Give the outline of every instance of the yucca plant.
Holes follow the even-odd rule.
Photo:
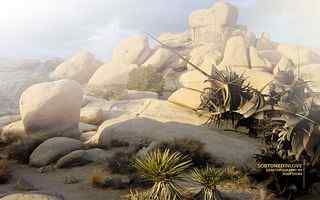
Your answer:
[[[145,192],[131,191],[130,192],[124,199],[129,200],[148,200],[147,194]]]
[[[193,169],[192,173],[191,174],[191,180],[196,184],[201,187],[200,191],[194,196],[194,199],[199,200],[221,200],[222,198],[221,194],[220,193],[217,188],[217,184],[218,186],[222,181],[223,171],[222,171],[218,169],[207,167],[208,168],[200,169]]]
[[[152,188],[147,192],[148,199],[157,200],[177,200],[182,199],[182,194],[179,186],[176,182],[184,179],[182,175],[186,170],[190,168],[192,161],[185,156],[179,153],[175,152],[171,152],[167,149],[163,151],[157,149],[148,153],[145,157],[136,159],[134,165],[136,167],[139,174],[148,181],[152,182],[153,184]]]

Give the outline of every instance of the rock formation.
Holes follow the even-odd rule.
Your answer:
[[[22,120],[26,133],[30,134],[42,132],[56,134],[73,135],[78,133],[78,125],[80,117],[80,111],[83,93],[81,87],[77,82],[69,80],[61,80],[53,82],[47,82],[34,85],[23,92],[20,99],[20,112]]]
[[[67,79],[74,80],[80,83],[81,84],[85,84],[89,81],[90,77],[95,73],[95,71],[103,64],[95,58],[93,54],[90,53],[85,51],[81,51],[64,62],[58,66],[52,74],[51,73],[51,78],[58,80],[59,79]]]

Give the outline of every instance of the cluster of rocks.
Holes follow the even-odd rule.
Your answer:
[[[46,140],[35,148],[29,159],[30,166],[43,167],[54,163],[57,168],[106,160],[112,156],[114,152],[96,147],[111,148],[113,141],[128,143],[147,138],[153,141],[160,141],[172,138],[193,138],[202,142],[208,152],[227,163],[242,165],[247,164],[253,154],[258,153],[258,142],[243,136],[229,134],[222,131],[209,129],[201,126],[208,118],[198,115],[192,110],[200,105],[200,99],[201,91],[208,86],[204,81],[208,78],[197,71],[193,67],[170,51],[160,46],[151,47],[147,37],[141,36],[135,36],[123,41],[115,48],[110,62],[104,63],[98,60],[90,53],[82,51],[58,66],[50,76],[54,80],[33,85],[22,93],[19,104],[20,110],[20,115],[0,117],[0,126],[1,140],[8,142],[16,140],[22,140],[35,136],[46,135]],[[244,26],[237,24],[238,11],[235,7],[227,3],[219,1],[208,9],[195,11],[189,18],[190,30],[183,33],[169,33],[161,34],[158,39],[165,44],[169,46],[210,75],[217,69],[222,70],[228,68],[246,77],[251,86],[257,89],[263,89],[266,84],[274,80],[278,73],[284,70],[292,69],[305,79],[312,81],[312,88],[315,92],[320,90],[320,83],[316,73],[320,68],[320,56],[312,50],[304,47],[273,42],[267,34],[263,34],[258,38]],[[151,66],[164,75],[164,89],[169,99],[160,100],[158,94],[150,91],[139,91],[127,90],[128,77],[131,70],[143,66]],[[121,100],[107,100],[100,97],[112,92],[122,96]]]

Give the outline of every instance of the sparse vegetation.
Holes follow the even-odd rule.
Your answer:
[[[161,149],[163,151],[168,148],[171,152],[177,152],[191,159],[194,167],[202,168],[207,166],[210,165],[220,166],[223,164],[222,163],[217,162],[209,153],[204,150],[204,144],[199,141],[192,139],[187,138],[183,138],[181,139],[177,139],[166,141],[163,142],[157,145],[157,148]]]
[[[136,170],[134,166],[133,167],[134,155],[126,153],[127,152],[118,152],[113,156],[112,156],[108,162],[108,167],[111,171],[112,173],[117,174],[132,174],[136,172]]]
[[[191,176],[191,180],[195,183],[200,186],[201,190],[195,195],[193,199],[198,200],[221,200],[223,199],[221,194],[220,193],[217,188],[217,185],[221,183],[223,179],[223,170],[207,167],[203,169],[193,169]]]
[[[154,68],[150,66],[141,66],[139,67],[134,69],[129,73],[129,77],[127,86],[129,90],[148,91],[156,92],[160,94],[161,94],[164,85],[163,81],[163,77],[161,73],[159,72]]]
[[[7,183],[10,177],[9,166],[8,161],[4,159],[1,159],[0,162],[0,184],[4,184]]]
[[[146,193],[148,199],[157,200],[169,200],[182,199],[182,195],[179,184],[176,182],[183,179],[181,175],[191,166],[192,161],[185,156],[181,154],[176,152],[172,152],[168,149],[161,151],[160,149],[156,149],[155,151],[147,153],[147,154],[143,159],[137,158],[135,162],[135,166],[140,174],[147,180],[155,184]]]

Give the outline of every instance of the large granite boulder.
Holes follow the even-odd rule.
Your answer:
[[[295,70],[296,68],[296,67],[292,61],[285,57],[282,57],[278,64],[277,64],[273,70],[273,74],[276,75],[280,72],[285,71]]]
[[[166,67],[169,67],[166,65],[170,64],[170,63],[175,56],[170,50],[163,48],[159,48],[146,60],[147,61],[143,63],[143,66],[151,66],[155,68],[160,70]]]
[[[273,71],[273,65],[265,58],[261,56],[256,48],[252,47],[250,47],[249,50],[249,56],[251,68],[258,70],[266,71],[271,72]]]
[[[114,119],[105,121],[99,128],[97,133],[88,143],[92,145],[97,145],[110,146],[112,141],[127,142],[127,143],[139,141],[142,139],[149,139],[153,141],[158,141],[169,140],[175,138],[188,138],[198,140],[205,144],[205,150],[207,151],[215,157],[226,163],[234,163],[238,165],[246,165],[254,153],[258,153],[258,142],[243,135],[243,136],[229,134],[222,131],[214,130],[201,126],[207,119],[207,117],[200,117],[194,112],[188,109],[170,103],[166,101],[150,100],[147,107],[144,107],[142,112],[127,114]]]
[[[57,81],[40,83],[32,86],[23,92],[20,99],[20,112],[23,124],[24,124],[25,130],[28,134],[43,132],[56,135],[73,136],[79,134],[78,127],[80,116],[80,111],[83,93],[80,84],[71,80],[61,80]]]
[[[41,144],[34,150],[29,159],[29,164],[36,167],[42,167],[56,161],[62,157],[73,151],[78,150],[80,150],[83,146],[81,141],[69,138],[63,137],[55,137],[48,140],[47,140]]]
[[[4,195],[0,195],[0,200],[64,200],[64,198],[60,195],[56,195],[43,193],[37,192],[28,192],[26,193],[15,193]]]
[[[185,32],[183,33],[165,33],[161,34],[158,38],[158,40],[167,45],[173,48],[177,48],[186,46],[187,44],[191,42],[191,35],[189,32]]]
[[[312,64],[303,66],[299,69],[300,75],[300,76],[303,80],[311,82],[309,84],[312,90],[315,92],[319,93],[320,91],[320,84],[319,73],[317,72],[320,72],[320,64]],[[298,69],[297,72],[295,73],[298,73]]]
[[[190,53],[190,62],[195,65],[201,68],[202,70],[211,75],[212,71],[212,64],[217,64],[221,58],[222,56],[216,45],[210,44],[204,44],[206,45],[201,45],[194,48],[192,50]],[[194,70],[194,68],[190,65],[188,65],[188,70]],[[207,62],[204,64],[205,60]],[[209,60],[210,58],[210,62]]]
[[[307,64],[319,63],[320,61],[320,56],[315,52],[311,49],[304,47],[296,45],[280,44],[277,49],[282,55],[288,58],[293,61],[293,62],[296,66],[309,65]]]
[[[133,64],[108,63],[100,67],[91,78],[88,83],[86,93],[93,96],[102,97],[107,99],[113,97],[121,97],[126,95],[126,91],[129,74],[133,69],[138,67],[137,65]]]
[[[139,65],[143,63],[147,58],[150,54],[151,52],[148,41],[148,38],[143,36],[133,36],[123,41],[113,50],[112,61],[112,62],[116,63],[131,64],[135,64]]]
[[[238,16],[237,8],[228,3],[220,1],[214,4],[211,8],[194,11],[189,18],[189,25],[191,29],[192,35],[192,40],[195,42],[221,42],[225,41],[227,37],[225,33],[228,27],[232,27],[236,25]]]
[[[244,37],[239,35],[240,36],[236,36],[232,37],[227,41],[223,59],[219,66],[224,67],[250,67],[249,56],[249,52],[248,45]]]
[[[84,51],[83,51],[79,53],[78,53],[59,65],[51,75],[51,78],[58,80],[59,79],[69,79],[74,80],[80,83],[80,84],[84,84],[87,83],[96,70],[102,65],[102,62],[98,61],[94,56],[94,55],[88,52]]]
[[[98,125],[104,121],[104,114],[102,109],[98,107],[88,106],[83,108],[82,107],[80,114],[80,121],[84,123]]]
[[[196,70],[191,70],[193,71],[188,71],[184,73],[180,76],[179,81],[182,86],[186,88],[189,88],[201,91],[203,91],[205,88],[210,87],[210,83],[205,81],[208,80],[208,77]]]
[[[201,103],[201,92],[193,89],[183,88],[181,88],[173,93],[168,99],[169,102],[185,107],[192,109],[198,109]]]
[[[147,98],[145,99],[157,99],[159,98],[159,94],[155,92],[147,91],[140,91],[132,90],[128,90],[128,94],[127,99],[132,100],[143,99]]]

